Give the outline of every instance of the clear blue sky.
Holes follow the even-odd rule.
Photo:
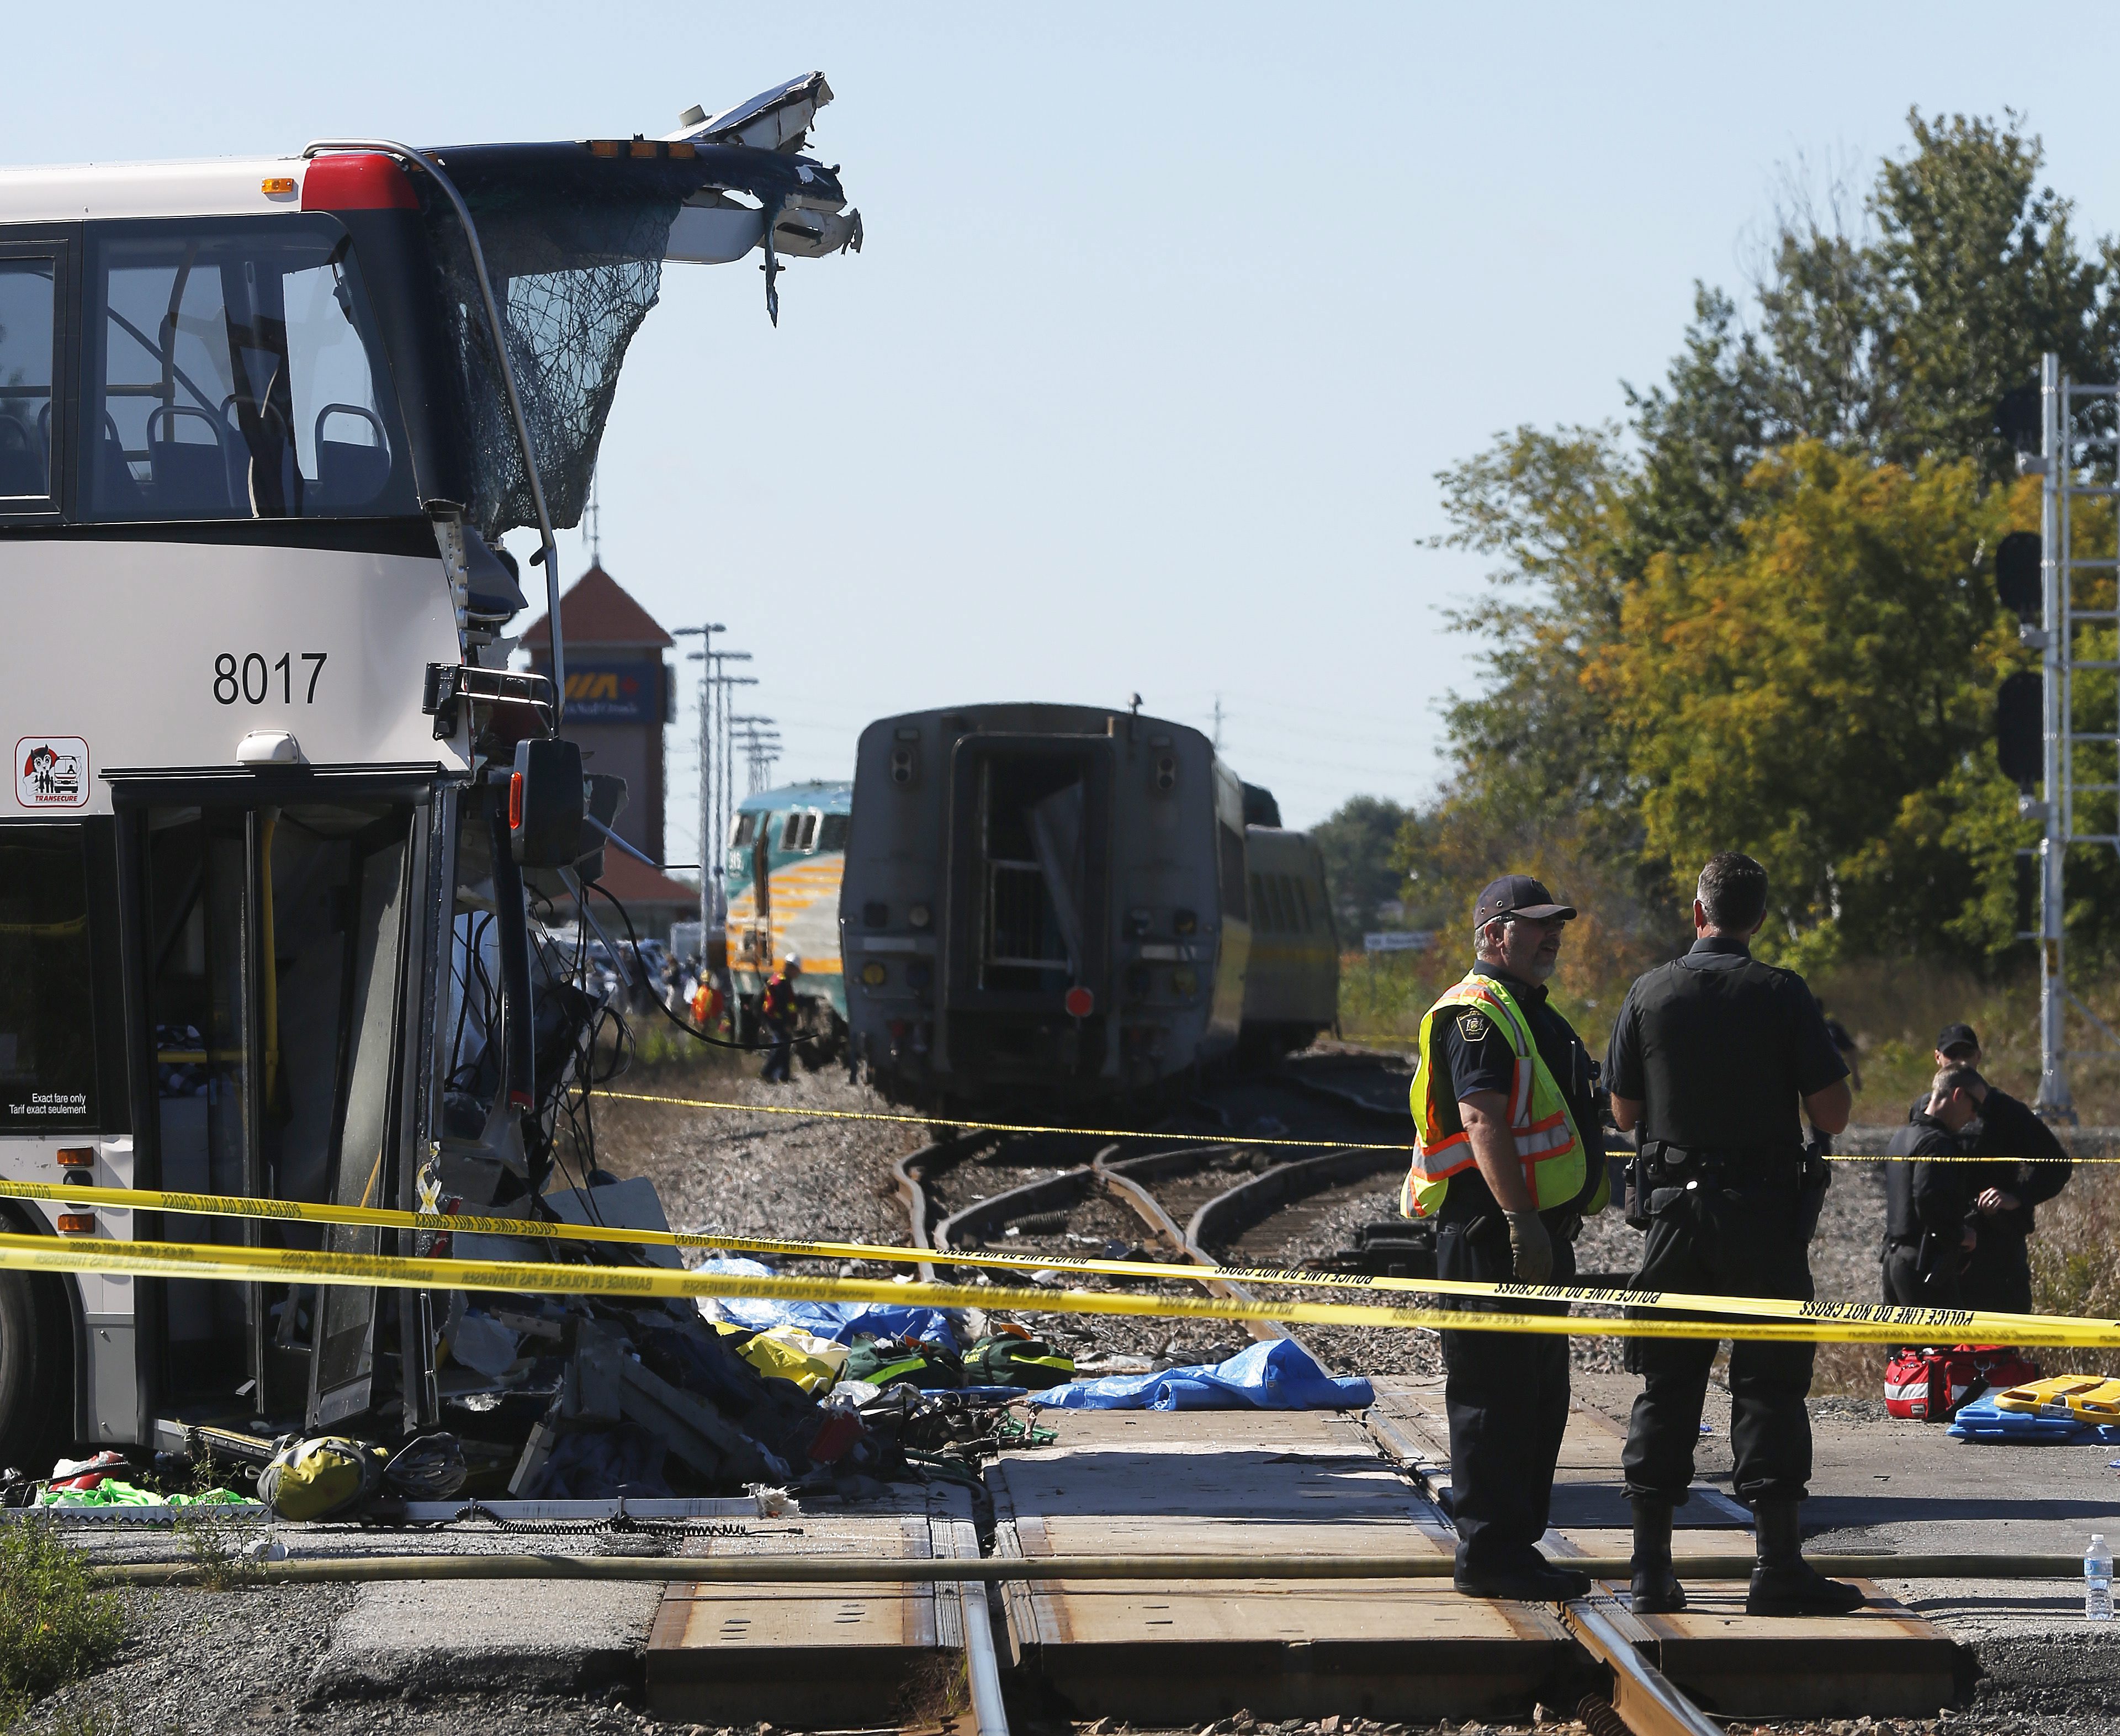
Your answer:
[[[1677,344],[1696,277],[1735,286],[1786,161],[1871,163],[1903,145],[1907,109],[2026,113],[2086,229],[2120,228],[2120,165],[2111,125],[2120,20],[2099,8],[2063,14],[2060,54],[1991,5],[1358,7],[372,6],[351,12],[112,3],[21,9],[10,17],[7,161],[151,157],[291,149],[330,133],[379,132],[428,143],[663,132],[694,101],[713,109],[815,67],[839,93],[815,138],[867,220],[865,254],[791,264],[775,332],[752,266],[673,269],[631,356],[604,447],[605,565],[665,621],[722,620],[755,656],[755,707],[781,719],[786,776],[840,776],[867,719],[927,705],[1024,696],[1146,707],[1205,727],[1219,693],[1228,755],[1302,824],[1360,791],[1416,799],[1435,784],[1438,700],[1476,673],[1438,610],[1477,588],[1477,565],[1420,546],[1441,524],[1433,473],[1510,424],[1601,419],[1620,409],[1620,379],[1652,380]],[[689,788],[690,708],[672,743],[676,788]],[[690,813],[673,802],[671,850],[689,860]],[[563,570],[585,564],[583,543],[563,534]]]

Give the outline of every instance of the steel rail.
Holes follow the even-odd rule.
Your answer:
[[[556,538],[542,486],[539,465],[528,430],[482,247],[468,207],[439,162],[421,150],[393,141],[378,139],[329,139],[310,142],[301,153],[305,161],[325,151],[371,151],[392,155],[416,164],[432,176],[453,206],[467,243],[510,415],[523,454],[542,541],[540,560],[545,570],[553,665],[555,732],[564,715],[566,703],[565,647],[560,616]]]
[[[957,1133],[919,1148],[892,1162],[891,1172],[897,1192],[908,1212],[913,1246],[932,1252],[935,1247],[929,1221],[931,1208],[923,1180],[932,1170],[951,1168],[997,1137],[983,1131]],[[938,1282],[935,1263],[929,1259],[916,1262],[914,1268],[920,1282]]]
[[[776,1555],[690,1557],[570,1555],[547,1553],[296,1557],[270,1564],[185,1561],[111,1564],[91,1570],[102,1583],[187,1583],[193,1577],[239,1572],[246,1582],[445,1579],[569,1579],[727,1583],[1124,1581],[1161,1585],[1179,1581],[1448,1580],[1454,1571],[1450,1555],[1065,1555],[969,1558]],[[2071,1580],[2080,1577],[2081,1559],[2072,1556],[1985,1554],[1807,1555],[1808,1565],[1830,1576],[1876,1580]],[[1680,1577],[1704,1583],[1749,1580],[1756,1558],[1750,1553],[1677,1557],[1672,1565]],[[1628,1557],[1569,1557],[1553,1563],[1602,1580],[1625,1581],[1631,1571]],[[51,1519],[53,1510],[9,1510],[9,1518]]]
[[[1210,1268],[1218,1264],[1192,1237],[1192,1226],[1179,1226],[1141,1179],[1173,1168],[1187,1166],[1183,1161],[1194,1156],[1193,1151],[1182,1147],[1177,1153],[1151,1152],[1130,1159],[1109,1159],[1109,1153],[1100,1153],[1093,1166],[1100,1175],[1107,1191],[1124,1199],[1160,1236],[1167,1236],[1192,1263]],[[1231,1279],[1203,1273],[1200,1282],[1210,1294],[1247,1304],[1257,1299],[1248,1289]],[[1262,1343],[1295,1337],[1278,1322],[1253,1320],[1242,1323],[1248,1335]],[[1198,1148],[1201,1157],[1211,1156],[1215,1147]]]
[[[1647,1661],[1597,1605],[1601,1600],[1594,1597],[1572,1599],[1560,1606],[1560,1618],[1577,1641],[1612,1671],[1610,1698],[1613,1710],[1635,1736],[1723,1736],[1719,1726],[1700,1712],[1658,1669]]]

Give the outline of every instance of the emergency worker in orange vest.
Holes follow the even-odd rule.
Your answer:
[[[760,1014],[771,1045],[762,1073],[764,1081],[789,1083],[793,1042],[797,1011],[794,983],[802,966],[799,955],[791,952],[783,956],[778,969],[768,979],[760,1000]]]
[[[1565,924],[1578,915],[1528,875],[1507,875],[1485,888],[1475,905],[1476,961],[1469,975],[1439,999],[1424,1020],[1411,1097],[1419,1145],[1401,1202],[1404,1215],[1435,1220],[1438,1276],[1448,1279],[1564,1283],[1575,1272],[1573,1245],[1586,1212],[1602,1210],[1609,1194],[1592,1061],[1576,1033],[1550,1005],[1544,984],[1555,970]],[[1569,1340],[1564,1336],[1462,1329],[1442,1333],[1458,1591],[1472,1596],[1550,1601],[1587,1594],[1587,1576],[1548,1564],[1536,1546],[1547,1527],[1551,1489],[1569,1410]],[[1462,1310],[1565,1311],[1565,1305],[1444,1297],[1443,1305]]]

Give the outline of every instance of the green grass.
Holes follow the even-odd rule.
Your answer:
[[[124,1625],[122,1608],[112,1594],[92,1591],[86,1556],[62,1541],[50,1522],[30,1518],[0,1525],[0,1724],[11,1721],[30,1701],[109,1664],[120,1650]]]

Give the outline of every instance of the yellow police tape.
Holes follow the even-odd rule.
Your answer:
[[[1490,1330],[1559,1335],[1713,1338],[1732,1336],[1729,1323],[1673,1319],[1591,1319],[1560,1315],[1430,1310],[1317,1301],[1241,1302],[1225,1299],[820,1278],[774,1278],[649,1268],[405,1258],[352,1254],[0,1234],[0,1268],[251,1282],[267,1278],[321,1285],[589,1295],[642,1299],[710,1297],[868,1304],[1403,1329]],[[1740,1335],[1748,1341],[1902,1343],[1904,1327],[1866,1318],[1882,1310],[1829,1303],[1804,1319],[1746,1321]],[[2042,1319],[2039,1343],[2083,1347],[2120,1347],[2120,1320]],[[1532,1286],[1496,1286],[1494,1292],[1505,1299],[1535,1301]]]
[[[816,1119],[834,1119],[1019,1134],[1073,1134],[1084,1138],[1327,1150],[1374,1150],[1412,1153],[1412,1144],[1332,1139],[1112,1129],[955,1119],[939,1117],[685,1098],[597,1088],[597,1096],[620,1101]],[[1828,1154],[1825,1161],[1834,1162],[1967,1162],[1989,1163],[2053,1161],[2049,1159],[1999,1157],[1916,1157],[1895,1155]],[[2078,1164],[2120,1163],[2120,1157],[2085,1157],[2069,1160]],[[1371,1106],[1387,1114],[1382,1105]]]
[[[1809,1324],[1816,1329],[1798,1335],[1839,1342],[1900,1342],[1911,1334],[1947,1333],[1955,1339],[2043,1344],[2120,1345],[2120,1322],[1958,1309],[1920,1308],[1564,1285],[1397,1277],[1054,1255],[948,1251],[862,1243],[777,1239],[321,1204],[168,1191],[0,1181],[0,1196],[78,1205],[357,1227],[779,1254],[783,1257],[951,1264],[1019,1271],[1066,1270],[1137,1280],[1206,1281],[1415,1293],[1528,1303],[1578,1303]],[[216,1245],[129,1243],[100,1239],[60,1242],[61,1248],[100,1250],[107,1260],[129,1249],[175,1250],[193,1263],[235,1262],[248,1268],[254,1262],[356,1258]],[[911,1286],[961,1294],[968,1301],[934,1304],[1072,1311],[1065,1303],[1086,1293],[961,1286]],[[411,1287],[568,1289],[566,1283],[523,1287],[473,1281],[466,1273],[504,1264],[512,1270],[546,1273],[556,1268],[528,1264],[449,1259],[413,1263],[449,1274],[438,1284],[415,1283]],[[1140,1308],[1079,1310],[1289,1320],[1310,1303],[1253,1304],[1254,1312],[1202,1316],[1190,1303],[1173,1309],[1169,1298],[1137,1297]],[[833,1284],[860,1281],[774,1279],[692,1273],[681,1275],[733,1287],[672,1293],[743,1296],[779,1294],[761,1287],[794,1282]],[[1495,1316],[1451,1312],[1397,1321],[1367,1305],[1356,1307],[1357,1324],[1490,1325]],[[1577,1320],[1585,1332],[1679,1324]],[[21,1245],[50,1250],[50,1238],[0,1236],[0,1250]],[[886,1301],[908,1301],[909,1286],[895,1280],[882,1284]],[[1727,1335],[1706,1321],[1677,1336]],[[876,1300],[839,1292],[800,1300]],[[570,1267],[562,1271],[626,1272],[634,1268]],[[311,1276],[273,1264],[275,1275]],[[67,1269],[119,1270],[105,1264]],[[1864,1328],[1858,1334],[1827,1329]],[[1749,1323],[1744,1336],[1761,1336]]]

